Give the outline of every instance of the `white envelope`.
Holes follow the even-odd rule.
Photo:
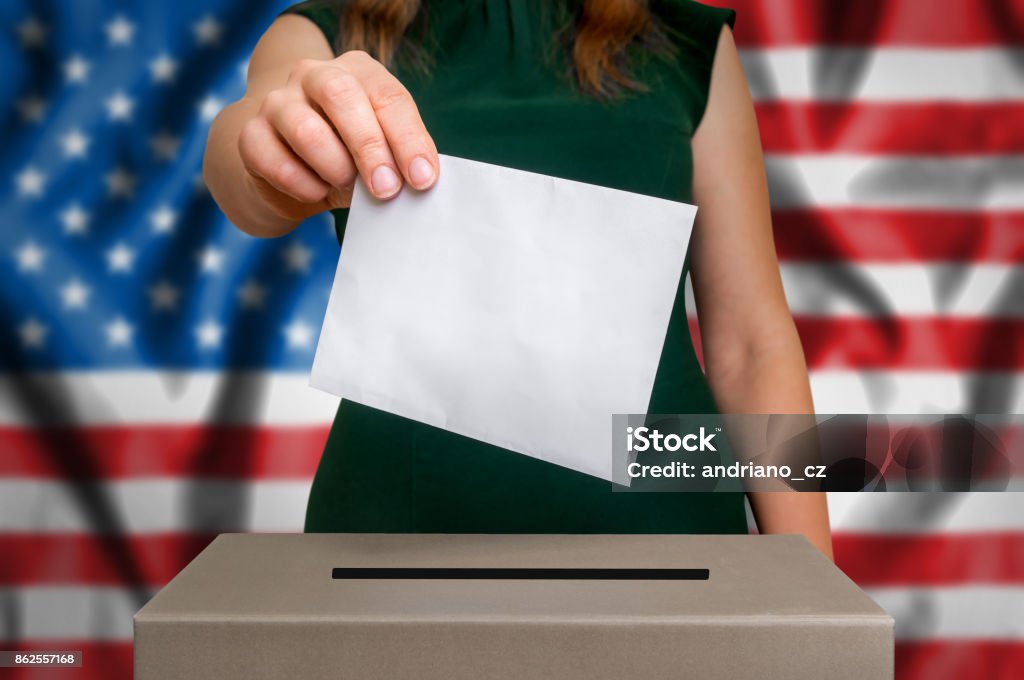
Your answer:
[[[333,286],[312,369],[311,385],[335,395],[588,474],[612,480],[612,413],[646,413],[696,210],[695,206],[443,155],[440,176],[434,188],[421,193],[406,188],[393,201],[377,201],[357,183]]]

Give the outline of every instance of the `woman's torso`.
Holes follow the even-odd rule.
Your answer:
[[[427,73],[398,64],[392,69],[413,95],[427,128],[442,153],[679,201],[691,202],[693,160],[689,142],[706,105],[712,59],[722,25],[732,21],[732,13],[681,0],[651,4],[671,35],[677,50],[670,60],[634,51],[631,74],[648,88],[606,102],[581,93],[572,83],[558,31],[568,16],[551,0],[443,0],[425,3],[423,21],[416,30],[430,62]],[[742,499],[736,494],[614,492],[607,482],[345,400],[340,405],[314,485],[307,516],[307,531],[633,532],[730,533],[747,531]],[[677,293],[648,411],[652,413],[715,413],[717,409],[695,355],[688,324],[683,281],[690,264],[688,257]],[[292,7],[315,21],[333,43],[338,17],[337,4],[317,2]],[[346,212],[334,213],[342,247]]]

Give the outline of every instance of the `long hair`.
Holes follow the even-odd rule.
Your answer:
[[[614,95],[623,90],[643,90],[645,86],[631,76],[627,48],[635,44],[650,52],[663,55],[672,52],[671,44],[648,6],[648,0],[581,0],[568,25],[562,31],[571,61],[572,75],[583,92],[602,98]],[[386,65],[390,65],[401,48],[410,46],[403,44],[403,36],[421,11],[422,0],[347,0],[342,7],[339,30],[339,47],[366,51]]]

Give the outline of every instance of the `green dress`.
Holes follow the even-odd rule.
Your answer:
[[[442,153],[684,202],[691,202],[692,160],[690,141],[706,106],[713,57],[722,26],[734,22],[734,13],[685,0],[655,0],[650,4],[678,48],[670,58],[634,53],[632,75],[647,85],[647,91],[604,102],[580,93],[568,76],[564,49],[558,49],[558,31],[571,0],[424,0],[423,20],[409,30],[431,59],[428,73],[397,63],[392,70],[414,96],[427,128]],[[311,491],[306,518],[306,532],[747,533],[748,529],[741,493],[636,493],[613,491],[611,483],[344,399],[339,406]],[[691,344],[681,278],[648,413],[717,413],[716,406]],[[335,46],[339,3],[313,0],[286,9],[312,19]],[[343,241],[346,210],[335,211],[339,242]]]

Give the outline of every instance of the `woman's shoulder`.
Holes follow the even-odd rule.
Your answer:
[[[726,7],[707,4],[693,0],[655,0],[651,5],[653,11],[674,40],[683,46],[713,55],[722,29],[726,26],[733,27],[736,19],[735,11]]]
[[[293,14],[303,16],[312,21],[318,26],[333,49],[337,52],[337,37],[341,8],[341,0],[306,0],[292,5],[281,11],[279,15]]]
[[[650,4],[655,13],[664,21],[683,22],[691,22],[700,26],[716,26],[720,29],[723,25],[727,24],[731,27],[734,23],[736,14],[734,10],[725,6],[717,4],[710,4],[693,0],[656,0]]]

